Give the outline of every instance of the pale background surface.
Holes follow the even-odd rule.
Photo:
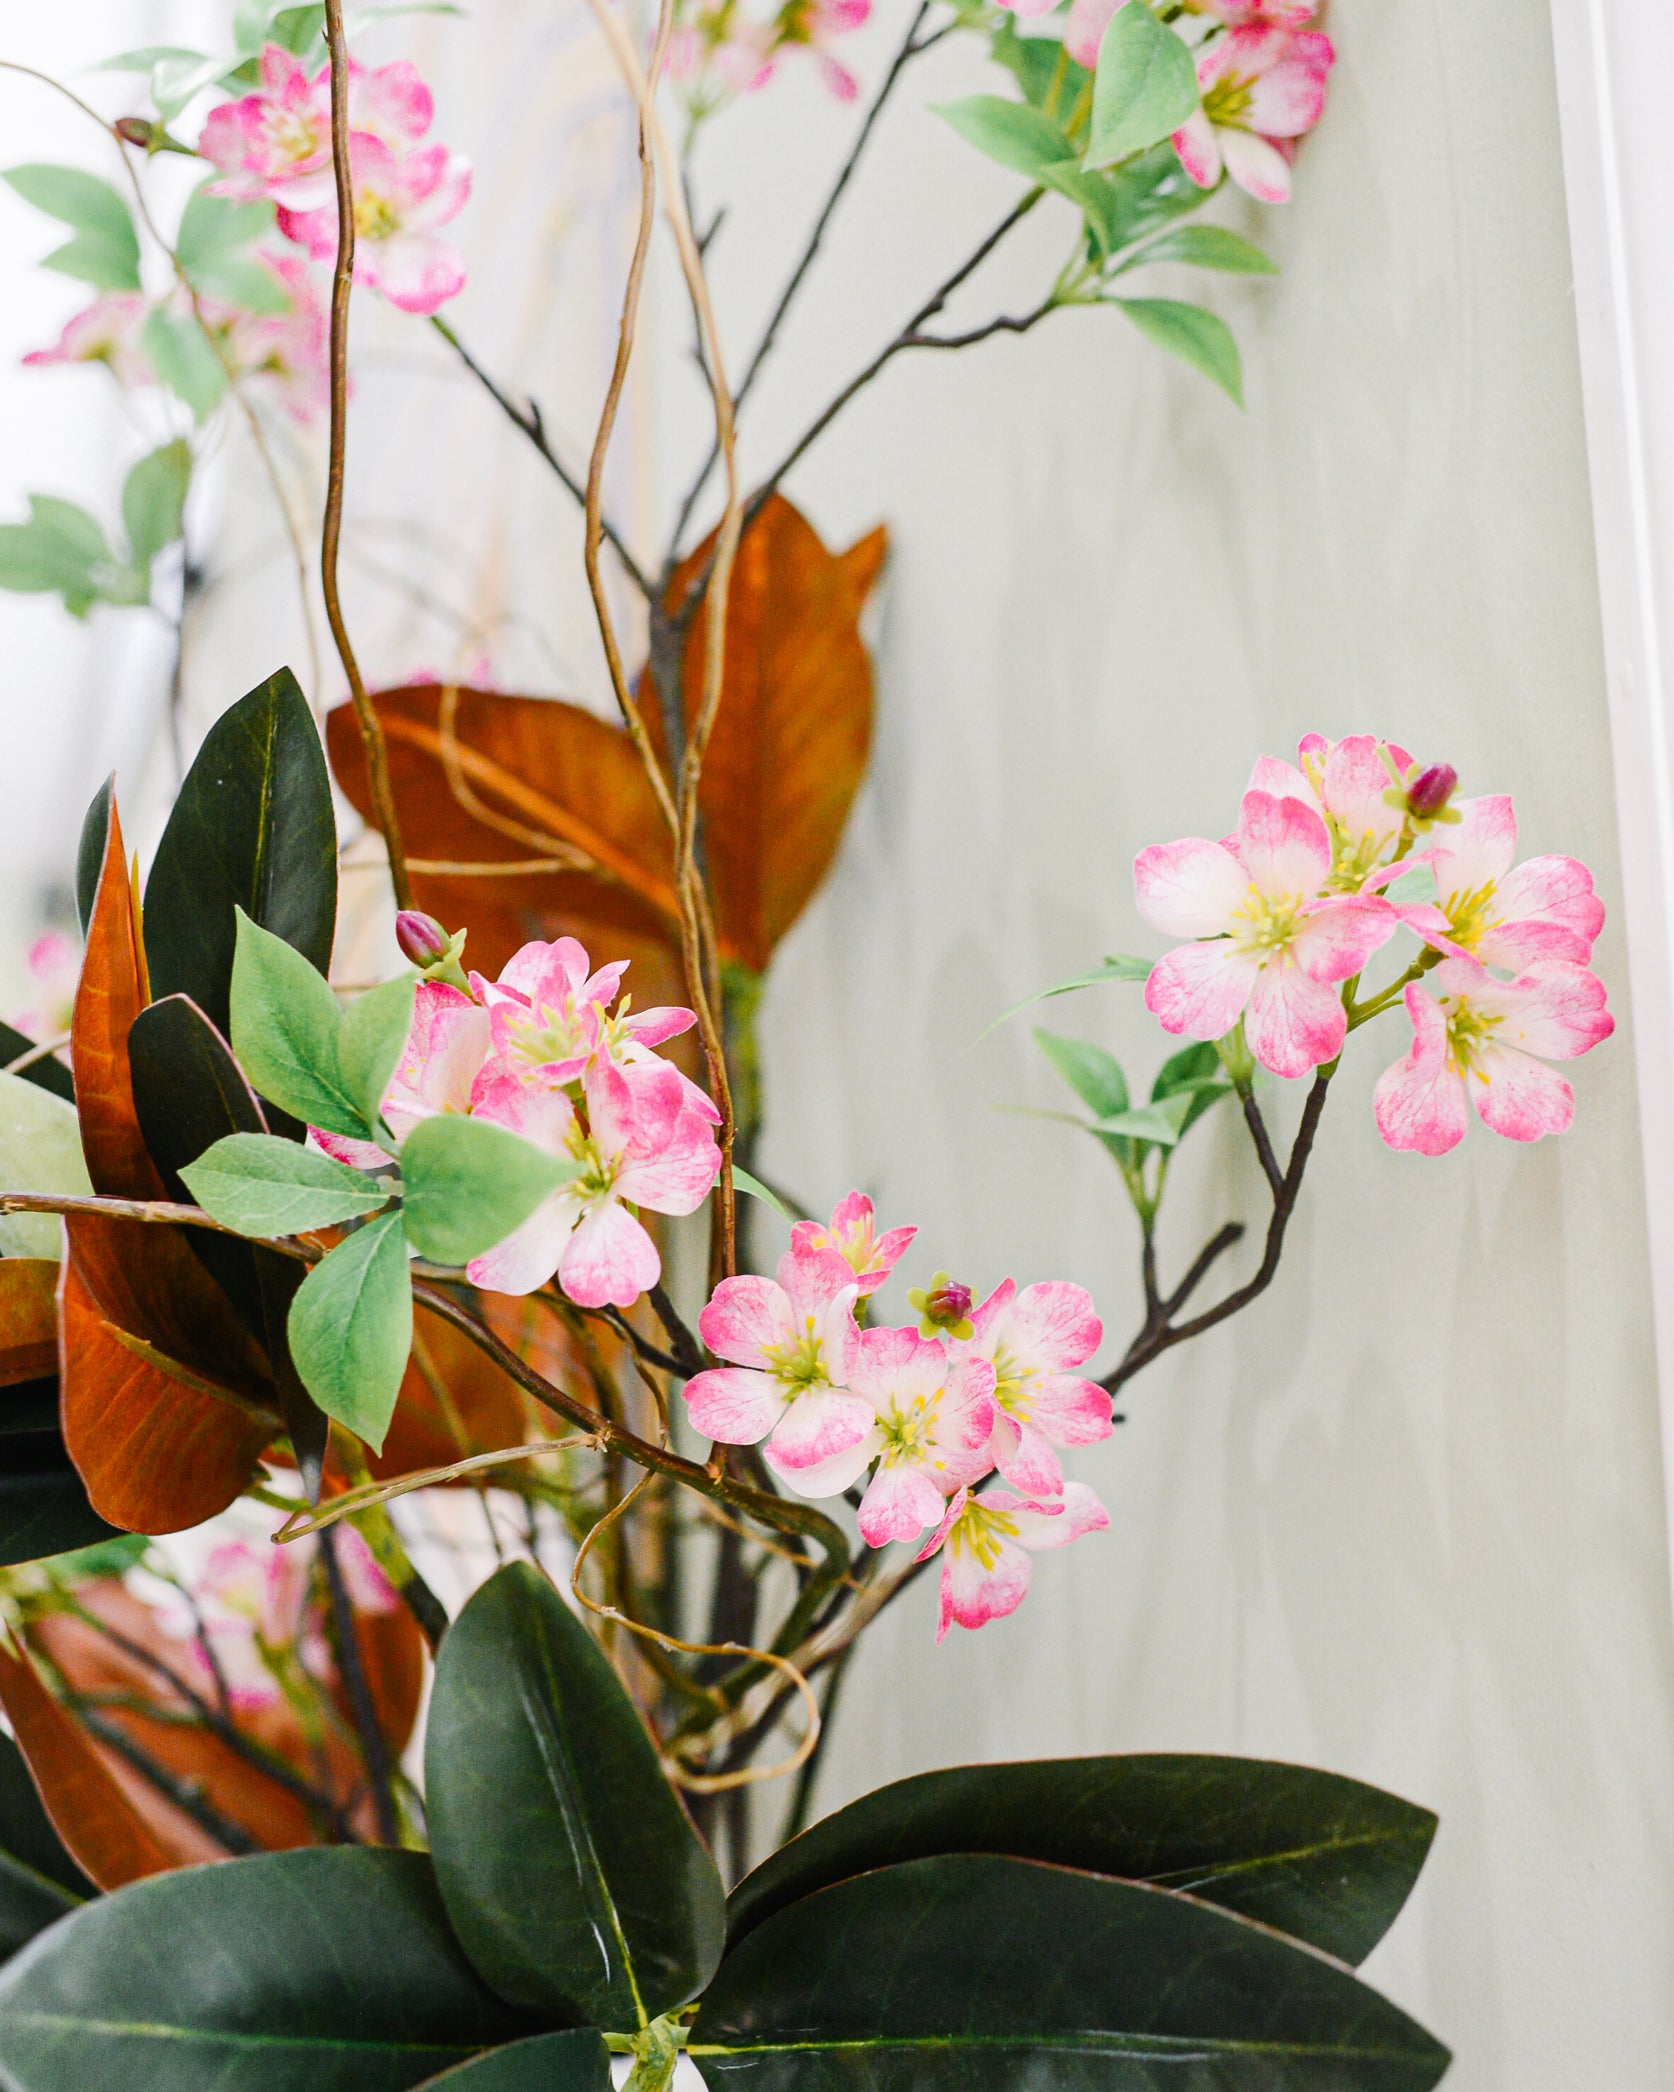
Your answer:
[[[859,1183],[923,1231],[923,1271],[1082,1279],[1119,1336],[1136,1315],[1135,1235],[1108,1162],[1067,1128],[994,1114],[996,1103],[1061,1104],[1021,1021],[966,1051],[1000,1008],[1112,950],[1157,948],[1132,913],[1126,865],[1143,842],[1228,828],[1253,753],[1287,751],[1301,731],[1381,730],[1518,799],[1526,847],[1586,857],[1618,917],[1619,881],[1549,33],[1542,8],[1336,0],[1341,66],[1292,211],[1264,219],[1284,281],[1212,290],[1246,347],[1248,416],[1138,342],[1114,315],[1068,315],[1023,341],[896,367],[793,483],[833,544],[887,517],[896,535],[881,624],[877,760],[834,879],[784,948],[769,999],[770,1171],[812,1204]],[[1480,1132],[1444,1163],[1393,1157],[1375,1139],[1368,1093],[1400,1042],[1393,1024],[1360,1038],[1339,1082],[1285,1269],[1263,1304],[1135,1383],[1117,1440],[1076,1462],[1111,1505],[1111,1534],[1042,1561],[1025,1611],[932,1657],[929,1586],[874,1632],[849,1684],[822,1800],[961,1758],[1158,1747],[1297,1757],[1369,1778],[1436,1806],[1444,1823],[1431,1869],[1371,1975],[1458,2050],[1457,2092],[1636,2092],[1669,2081],[1674,2051],[1674,1678],[1628,1001],[1616,926],[1599,946],[1623,1029],[1578,1071],[1579,1123],[1564,1144],[1517,1152]],[[432,550],[468,627],[516,601],[533,625],[493,637],[503,676],[597,694],[563,499],[476,401],[420,382],[441,361],[408,329],[358,408],[352,497],[363,528],[430,486],[456,546]],[[490,236],[496,195],[553,174],[528,82],[576,85],[544,5],[478,0],[478,24],[412,31],[444,64],[440,130],[483,163],[461,331],[584,438],[596,396],[597,346],[583,326],[599,285],[542,217]],[[919,105],[990,84],[965,54],[942,52],[901,99],[759,409],[747,457],[759,467],[1005,207],[1015,186],[962,149]],[[715,135],[701,178],[711,199],[758,178],[715,253],[724,329],[740,362],[845,127],[811,90],[790,81]],[[96,710],[116,658],[136,695],[153,686],[113,623],[67,639],[46,610],[3,602],[8,716],[60,751],[61,825],[112,758],[121,714]],[[285,617],[249,600],[205,615],[191,689],[205,718],[293,644]],[[1259,1187],[1230,1125],[1200,1133],[1164,1241],[1176,1265],[1226,1212],[1259,1218]],[[361,572],[353,605],[378,673],[446,661],[476,639],[394,601]],[[616,498],[632,521],[649,513],[664,440],[692,433],[684,381],[639,404]],[[1147,1081],[1164,1048],[1129,989],[1051,1004],[1048,1022],[1111,1044]],[[1044,207],[969,299],[971,319],[1033,300],[1069,233]],[[63,464],[6,379],[7,486],[101,480],[99,450]],[[16,758],[0,779],[6,879],[38,871],[49,828]],[[129,40],[136,9],[111,5],[86,41],[87,55]],[[39,253],[38,227],[0,201],[8,253]],[[496,78],[462,71],[465,52],[492,52]]]

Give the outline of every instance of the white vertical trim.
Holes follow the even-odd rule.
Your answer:
[[[1674,613],[1674,285],[1667,264],[1666,216],[1674,175],[1665,97],[1674,73],[1674,13],[1664,0],[1551,0],[1620,831],[1625,922],[1632,987],[1665,1466],[1674,1549],[1674,763],[1674,681],[1666,645]]]

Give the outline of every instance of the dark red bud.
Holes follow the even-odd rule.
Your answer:
[[[157,136],[157,127],[146,118],[135,116],[128,116],[117,120],[114,126],[115,133],[123,142],[136,147],[149,150]]]
[[[1446,807],[1458,783],[1458,774],[1452,766],[1444,763],[1432,765],[1423,770],[1407,789],[1408,810],[1418,819],[1432,819]]]
[[[396,917],[396,937],[401,952],[412,964],[422,968],[432,966],[447,955],[449,944],[447,933],[433,917],[419,910],[403,910]]]
[[[973,1294],[970,1287],[953,1281],[949,1281],[931,1290],[926,1299],[925,1316],[931,1321],[952,1326],[964,1321],[969,1315],[973,1302]]]

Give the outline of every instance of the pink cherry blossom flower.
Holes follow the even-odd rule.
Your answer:
[[[848,1388],[870,1403],[875,1414],[871,1429],[851,1452],[852,1470],[844,1477],[828,1474],[825,1494],[839,1494],[876,1459],[876,1470],[859,1507],[859,1527],[869,1546],[878,1547],[893,1541],[913,1541],[942,1518],[947,1497],[991,1471],[988,1447],[995,1427],[994,1369],[987,1359],[972,1355],[951,1356],[941,1343],[924,1339],[912,1327],[861,1331],[849,1368]]]
[[[1291,176],[1287,145],[1316,125],[1323,111],[1326,80],[1336,55],[1326,35],[1252,26],[1235,28],[1203,45],[1195,61],[1202,106],[1171,139],[1188,176],[1201,188],[1214,188],[1224,172],[1260,202],[1279,203],[1291,199]]]
[[[1518,833],[1511,798],[1498,795],[1453,802],[1460,819],[1444,843],[1420,854],[1434,872],[1438,894],[1435,904],[1408,904],[1397,911],[1435,949],[1503,968],[1517,968],[1551,958],[1586,965],[1606,915],[1587,867],[1575,859],[1555,855],[1532,858],[1513,868]]]
[[[1301,27],[1318,12],[1319,0],[1185,0],[1189,11],[1210,15],[1228,27],[1291,30]]]
[[[832,39],[863,27],[871,12],[871,0],[786,0],[775,26],[777,49],[807,48],[813,56],[828,91],[839,101],[852,102],[860,90],[855,76],[828,49]]]
[[[1435,970],[1435,996],[1419,983],[1409,984],[1404,995],[1414,1034],[1409,1053],[1384,1072],[1375,1089],[1375,1112],[1380,1134],[1390,1147],[1438,1156],[1458,1144],[1467,1129],[1467,1094],[1485,1125],[1507,1138],[1526,1142],[1567,1130],[1573,1115],[1573,1090],[1543,1062],[1574,1058],[1609,1036],[1614,1028],[1602,983],[1582,966],[1561,960],[1540,961],[1512,982],[1500,981],[1470,958],[1451,958]]]
[[[73,940],[62,931],[50,930],[37,937],[30,945],[25,962],[31,979],[31,1005],[11,1015],[12,1027],[39,1045],[62,1036],[70,1030],[81,965],[81,953]]]
[[[938,1645],[954,1623],[973,1630],[1015,1611],[1029,1590],[1033,1552],[1063,1546],[1086,1533],[1108,1527],[1109,1515],[1089,1486],[1073,1482],[1066,1485],[1061,1499],[1049,1502],[1031,1500],[994,1485],[977,1497],[962,1489],[950,1499],[943,1520],[917,1558],[922,1562],[942,1551]]]
[[[1334,742],[1312,733],[1299,743],[1299,767],[1265,756],[1257,761],[1248,787],[1299,800],[1322,814],[1332,844],[1332,864],[1328,885],[1336,891],[1357,892],[1392,853],[1404,831],[1405,809],[1390,802],[1392,779],[1384,754],[1403,777],[1415,766],[1404,748],[1369,735],[1349,736]]]
[[[356,132],[351,139],[351,166],[355,211],[355,281],[379,290],[401,310],[430,315],[463,287],[466,271],[459,250],[438,236],[437,228],[451,221],[467,200],[472,179],[468,161],[441,145],[422,146],[400,155],[371,133]],[[305,209],[281,205],[278,216],[281,233],[306,248],[314,260],[331,260],[336,252],[336,209],[335,204]]]
[[[699,1331],[707,1348],[730,1364],[694,1375],[684,1390],[693,1426],[719,1444],[756,1444],[765,1439],[768,1463],[799,1493],[813,1497],[840,1492],[859,1476],[872,1456],[855,1457],[877,1419],[871,1401],[847,1390],[860,1336],[852,1312],[859,1292],[847,1262],[835,1252],[792,1249],[779,1262],[775,1279],[746,1274],[723,1280],[699,1318]]]
[[[852,1191],[834,1208],[828,1228],[812,1221],[797,1221],[791,1229],[792,1248],[805,1251],[833,1250],[845,1258],[856,1277],[861,1298],[877,1292],[916,1235],[916,1226],[899,1227],[877,1235],[872,1201],[859,1191]]]
[[[220,329],[236,369],[268,387],[294,420],[306,426],[329,407],[329,320],[307,261],[299,254],[258,250],[255,258],[273,274],[290,298],[285,312],[270,314],[217,308],[200,300],[203,316]]]
[[[197,147],[200,155],[223,171],[211,192],[242,201],[271,200],[290,210],[312,211],[333,201],[330,67],[323,66],[311,77],[296,56],[270,42],[261,54],[259,91],[213,109],[207,118]],[[434,117],[431,94],[409,61],[398,61],[370,72],[350,61],[348,113],[351,132],[372,137],[397,153],[424,135]]]
[[[1055,1448],[1090,1444],[1112,1435],[1112,1398],[1100,1385],[1071,1371],[1092,1356],[1102,1340],[1103,1326],[1084,1287],[1065,1281],[1035,1283],[1020,1292],[1008,1278],[972,1313],[973,1335],[954,1350],[988,1361],[994,1369],[994,1431],[987,1453],[1003,1478],[1032,1498],[1058,1497],[1065,1485]]]
[[[491,1047],[490,1013],[477,1002],[446,981],[421,980],[416,987],[412,1024],[381,1107],[381,1115],[399,1143],[421,1119],[441,1113],[465,1114],[471,1108],[474,1089]],[[388,1167],[394,1157],[380,1145],[313,1128],[311,1138],[322,1150],[358,1169]]]
[[[473,974],[472,987],[491,1017],[495,1063],[492,1073],[559,1087],[577,1078],[598,1055],[625,1065],[647,1060],[650,1049],[690,1029],[697,1021],[690,1009],[663,1006],[635,1014],[625,1005],[613,1016],[609,1012],[629,963],[618,960],[593,971],[585,948],[575,938],[563,937],[551,943],[529,942],[516,953],[493,984]],[[707,1097],[702,1107],[713,1110]]]
[[[518,1230],[467,1268],[471,1282],[493,1291],[519,1295],[534,1291],[555,1275],[564,1293],[581,1307],[630,1306],[662,1275],[657,1247],[629,1205],[667,1214],[690,1214],[705,1200],[721,1162],[709,1121],[690,1107],[679,1073],[662,1061],[623,1069],[596,1061],[584,1075],[585,1123],[567,1093],[501,1077],[476,1095],[474,1114],[509,1128],[554,1155],[580,1164],[580,1174],[551,1194]]]
[[[1063,33],[1063,44],[1071,59],[1087,70],[1095,69],[1103,36],[1110,21],[1126,0],[1072,0]],[[1019,7],[1015,11],[1022,16],[1026,10]]]
[[[1397,917],[1379,896],[1323,894],[1332,863],[1331,843],[1321,813],[1297,799],[1254,790],[1245,793],[1237,835],[1224,843],[1192,838],[1143,850],[1134,863],[1137,904],[1148,922],[1170,934],[1214,941],[1182,944],[1157,963],[1146,984],[1145,1003],[1168,1031],[1203,1040],[1220,1039],[1246,1012],[1249,1044],[1257,1059],[1275,1074],[1294,1077],[1334,1058],[1343,1044],[1347,1018],[1331,984],[1354,976],[1393,932]]]
[[[139,335],[152,306],[140,292],[113,292],[102,295],[67,322],[57,342],[50,347],[31,351],[22,358],[24,366],[39,367],[82,362],[104,362],[120,385],[131,387],[154,383],[154,372],[139,345]]]

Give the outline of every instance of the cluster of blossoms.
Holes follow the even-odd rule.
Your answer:
[[[1317,124],[1323,111],[1326,83],[1336,54],[1328,36],[1309,25],[1319,12],[1318,0],[1186,0],[1171,24],[1193,48],[1202,106],[1171,140],[1187,174],[1200,188],[1215,188],[1224,173],[1251,195],[1266,204],[1289,201],[1295,142]],[[1121,5],[1146,5],[1148,0],[1072,0],[1062,39],[1070,56],[1083,67],[1094,68],[1105,29]],[[1058,0],[999,0],[1022,18],[1046,14]]]
[[[260,1545],[239,1539],[214,1546],[189,1591],[172,1592],[157,1613],[164,1632],[187,1646],[187,1658],[206,1692],[224,1683],[231,1708],[242,1713],[260,1713],[291,1699],[303,1678],[328,1691],[336,1682],[336,1666],[328,1631],[325,1593],[314,1574],[317,1544]],[[361,1617],[393,1614],[400,1601],[363,1540],[353,1528],[342,1524],[335,1531],[336,1560],[351,1607]]]
[[[1403,748],[1362,735],[1330,743],[1313,734],[1300,743],[1298,766],[1264,757],[1254,767],[1235,833],[1218,841],[1194,837],[1142,850],[1133,868],[1139,910],[1156,929],[1187,939],[1152,969],[1145,1003],[1171,1033],[1219,1042],[1242,1026],[1249,1053],[1276,1076],[1296,1077],[1337,1060],[1353,1013],[1357,1021],[1402,997],[1414,1031],[1411,1048],[1377,1083],[1376,1123],[1389,1146],[1434,1155],[1452,1149],[1466,1132],[1468,1096],[1489,1128],[1522,1142],[1567,1129],[1573,1115],[1573,1091],[1545,1062],[1576,1057],[1612,1033],[1604,986],[1588,968],[1605,913],[1586,866],[1567,856],[1540,856],[1516,863],[1517,826],[1510,797],[1457,798],[1450,765],[1418,766]],[[1398,983],[1361,1006],[1351,1000],[1365,963],[1404,926],[1426,947]],[[1433,899],[1402,892],[1433,882]]]
[[[758,1444],[774,1473],[805,1498],[835,1497],[866,1483],[857,1514],[867,1544],[916,1543],[919,1561],[942,1554],[938,1642],[953,1623],[973,1629],[1015,1610],[1028,1590],[1034,1553],[1107,1526],[1108,1515],[1089,1486],[1065,1480],[1057,1450],[1105,1439],[1112,1429],[1111,1396],[1077,1372],[1102,1341],[1102,1326],[1085,1289],[1064,1281],[1018,1288],[1008,1278],[978,1305],[969,1289],[939,1272],[929,1289],[908,1295],[921,1316],[916,1326],[866,1327],[865,1302],[882,1286],[917,1231],[909,1226],[877,1234],[871,1201],[856,1191],[840,1202],[827,1227],[800,1221],[774,1278],[744,1274],[721,1282],[699,1320],[703,1341],[725,1365],[695,1375],[684,1389],[693,1425],[718,1443]]]
[[[805,52],[812,56],[829,91],[842,102],[854,101],[859,91],[855,77],[830,51],[832,41],[861,27],[870,16],[871,0],[784,0],[766,15],[751,15],[740,0],[681,0],[667,61],[667,75],[678,84],[693,118],[708,114],[730,96],[765,87],[787,53]]]
[[[592,969],[586,950],[572,938],[523,946],[493,983],[473,971],[463,987],[435,977],[419,982],[411,1031],[382,1107],[384,1121],[399,1142],[421,1119],[441,1112],[468,1113],[503,1126],[580,1170],[508,1238],[467,1267],[471,1282],[502,1294],[531,1293],[555,1277],[565,1295],[582,1307],[630,1306],[661,1277],[660,1254],[633,1208],[680,1216],[697,1210],[715,1182],[721,1157],[713,1135],[720,1114],[702,1089],[652,1049],[692,1027],[696,1017],[686,1008],[655,1008],[636,1014],[619,991],[627,961]],[[418,964],[444,960],[449,942],[431,919],[415,912],[399,919],[403,949]],[[392,1160],[381,1148],[314,1129],[320,1147],[358,1168],[376,1169]]]
[[[379,291],[402,310],[429,315],[463,288],[464,259],[437,231],[461,210],[470,192],[469,162],[440,143],[422,143],[435,114],[431,93],[410,61],[398,61],[370,71],[350,62],[348,112],[355,221],[355,280]],[[296,57],[271,43],[261,55],[261,85],[256,92],[213,109],[206,121],[197,150],[222,172],[212,192],[240,201],[271,201],[276,205],[279,230],[317,261],[333,260],[337,243],[337,211],[332,159],[330,68],[322,65],[312,76]]]
[[[63,1039],[70,1030],[82,956],[74,940],[60,930],[49,930],[31,941],[26,957],[31,999],[28,1005],[11,1013],[9,1021],[14,1029],[39,1045]]]
[[[143,341],[147,322],[158,309],[209,327],[221,357],[236,377],[256,380],[297,422],[307,424],[326,409],[329,398],[328,322],[311,270],[298,254],[257,248],[253,258],[273,277],[279,310],[259,312],[200,295],[195,316],[187,296],[178,286],[160,299],[130,291],[108,292],[68,320],[56,344],[25,354],[23,364],[34,367],[103,362],[124,389],[159,384]]]

